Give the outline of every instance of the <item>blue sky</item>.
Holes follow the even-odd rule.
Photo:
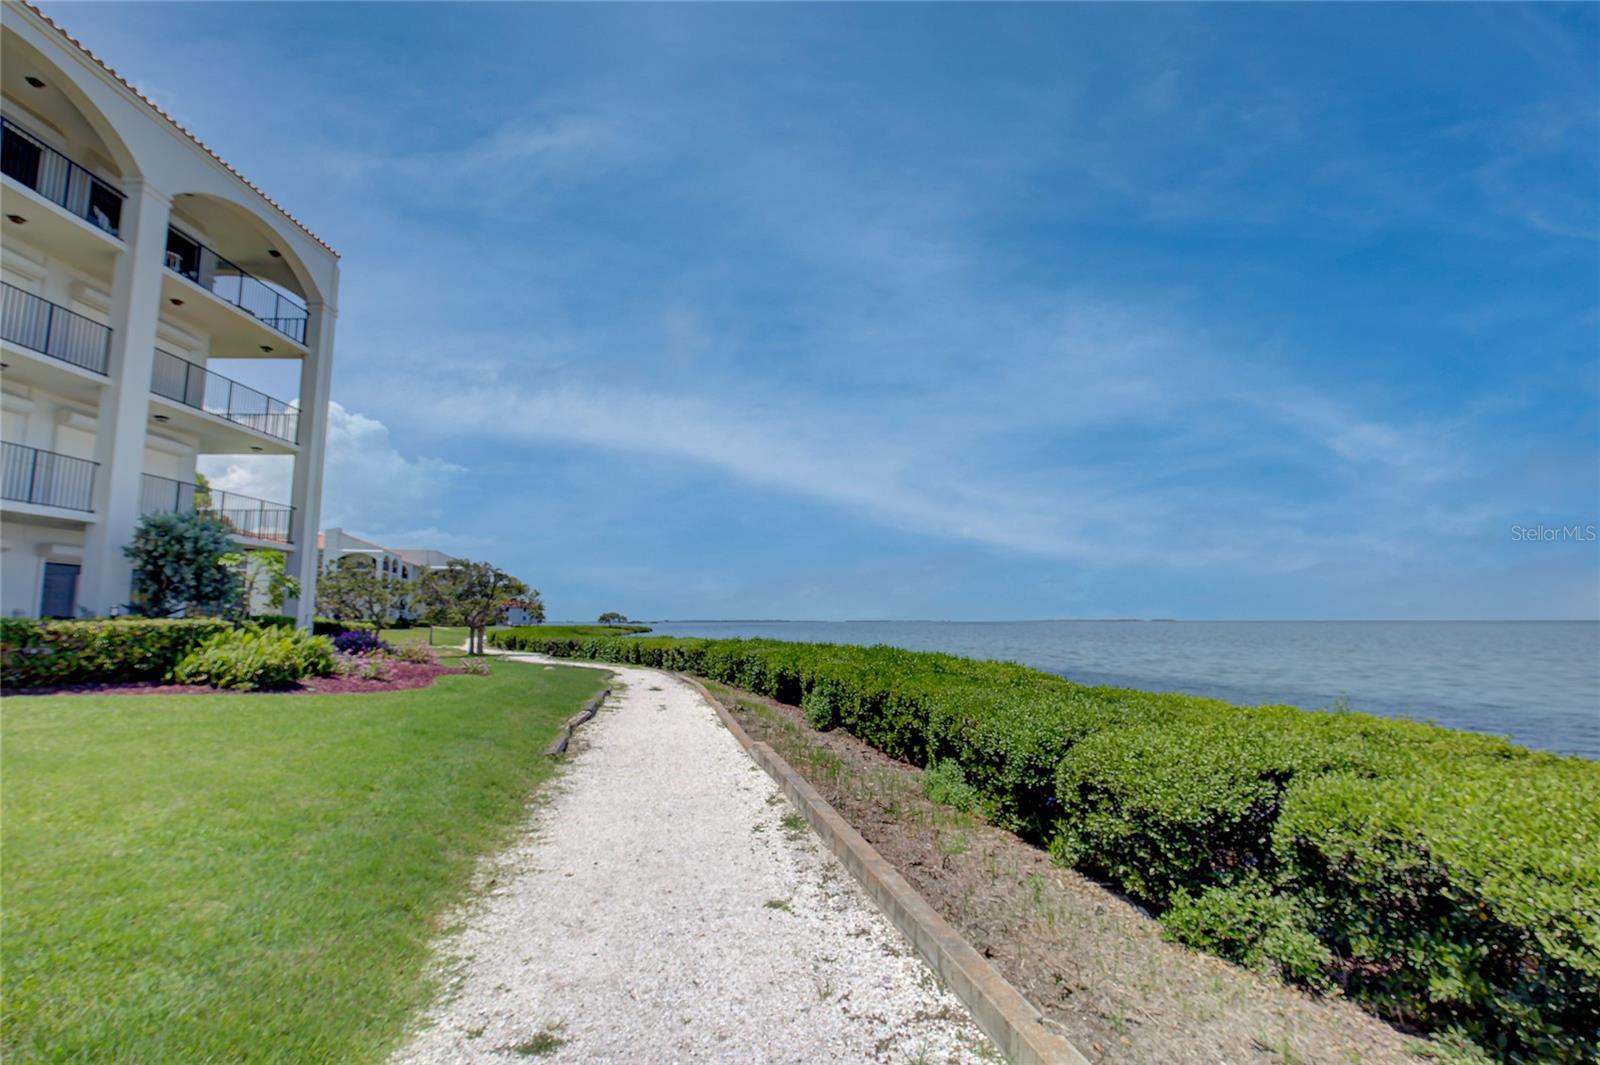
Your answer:
[[[49,4],[50,13],[340,250],[343,272],[325,520],[400,546],[433,546],[494,561],[541,588],[554,616],[877,618],[1177,617],[1182,618],[1568,618],[1600,615],[1600,545],[1517,540],[1512,527],[1596,523],[1600,497],[1600,6],[688,6]],[[262,460],[213,465],[232,486],[284,499],[283,472]]]

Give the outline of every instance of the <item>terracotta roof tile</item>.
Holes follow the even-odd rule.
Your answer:
[[[269,196],[185,127],[146,96],[142,92],[32,3],[27,0],[17,1],[33,12],[64,38],[107,72],[159,115],[170,123],[308,236],[337,258],[339,253],[313,231]]]

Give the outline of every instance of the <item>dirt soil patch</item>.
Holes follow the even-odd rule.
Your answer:
[[[1039,848],[972,815],[932,802],[923,794],[921,769],[893,760],[843,732],[818,732],[807,725],[800,709],[707,682],[754,739],[769,743],[1025,996],[1093,1062],[1144,1065],[1175,1063],[1410,1063],[1442,1054],[1443,1048],[1397,1030],[1345,999],[1309,995],[1274,980],[1162,939],[1159,924],[1148,912],[1102,884],[1056,864]]]
[[[463,673],[461,669],[428,664],[390,661],[386,680],[373,680],[338,676],[307,678],[287,688],[245,692],[213,688],[201,685],[184,685],[161,682],[134,682],[76,685],[4,690],[4,697],[75,694],[122,695],[262,696],[273,695],[366,693],[405,690],[427,687],[440,675]]]

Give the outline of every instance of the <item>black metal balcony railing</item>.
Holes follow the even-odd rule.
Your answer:
[[[91,513],[95,474],[98,464],[92,461],[60,454],[9,442],[3,442],[3,496],[5,500],[49,506]]]
[[[0,171],[37,192],[45,198],[110,234],[118,237],[124,195],[120,190],[98,178],[9,119],[0,117]]]
[[[207,412],[290,443],[297,442],[298,410],[290,405],[166,351],[157,348],[152,379],[152,392],[193,408]]]
[[[304,343],[308,314],[306,306],[294,297],[257,278],[173,226],[168,233],[166,263],[169,268],[298,342]]]
[[[180,480],[147,473],[142,475],[141,494],[141,514],[199,512],[216,516],[236,534],[267,541],[289,544],[293,507],[231,492],[222,491]]]
[[[106,326],[7,283],[0,282],[3,298],[0,302],[0,335],[7,341],[50,356],[61,361],[104,375],[107,370],[112,330]]]

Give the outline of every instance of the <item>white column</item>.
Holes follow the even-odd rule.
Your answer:
[[[301,582],[301,594],[292,607],[298,626],[310,628],[315,616],[315,589],[318,574],[316,540],[319,529],[336,316],[336,310],[329,304],[311,301],[306,342],[310,352],[302,362],[299,395],[299,449],[294,462],[291,499],[293,510],[290,533],[292,546],[288,558],[288,572]]]
[[[138,180],[125,180],[120,230],[126,247],[117,262],[113,279],[110,324],[113,331],[106,388],[102,392],[96,430],[94,504],[95,521],[88,526],[79,591],[79,605],[101,616],[130,600],[132,568],[122,551],[131,541],[140,516],[140,497],[149,411],[149,399],[161,297],[162,274],[171,197]]]

